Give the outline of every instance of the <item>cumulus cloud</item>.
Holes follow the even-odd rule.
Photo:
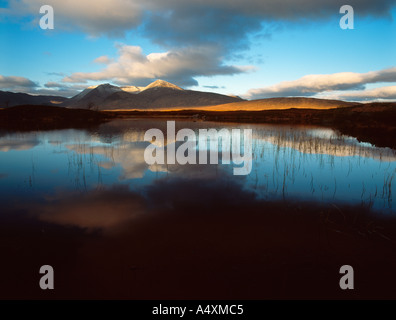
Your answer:
[[[73,30],[78,29],[94,36],[102,35],[119,36],[137,27],[152,39],[158,43],[169,45],[185,45],[219,43],[227,47],[239,47],[247,44],[246,34],[261,30],[263,21],[303,21],[323,19],[338,15],[339,8],[345,4],[345,0],[288,0],[284,1],[272,0],[215,0],[83,0],[9,0],[9,9],[1,9],[8,16],[34,16],[36,20],[39,18],[38,9],[45,4],[53,6],[56,16],[56,28]],[[396,0],[379,0],[375,1],[351,0],[347,3],[353,6],[356,13],[360,16],[370,15],[383,16],[390,16],[390,11]]]
[[[106,65],[102,71],[87,73],[75,73],[64,79],[70,82],[83,82],[88,80],[111,81],[120,84],[131,84],[144,85],[148,83],[148,79],[163,78],[185,86],[197,85],[196,76],[229,75],[243,72],[247,70],[237,66],[228,66],[223,64],[224,58],[235,57],[236,51],[249,48],[251,36],[262,34],[271,34],[273,23],[288,21],[301,22],[339,17],[339,8],[345,4],[345,0],[264,0],[187,0],[67,0],[9,0],[9,7],[0,9],[0,13],[5,17],[19,19],[26,22],[26,16],[36,23],[40,17],[39,8],[43,5],[51,5],[54,9],[56,30],[82,31],[91,36],[121,37],[129,30],[144,36],[165,48],[166,53],[154,53],[146,56],[133,47],[125,46],[120,52],[120,57],[116,62],[105,56],[99,57],[94,62]],[[368,15],[373,16],[390,17],[392,7],[396,4],[396,0],[379,0],[375,1],[351,0],[347,3],[353,6],[356,14],[360,17]]]
[[[151,0],[152,8],[144,25],[144,33],[151,39],[160,45],[171,46],[179,46],[187,43],[191,45],[208,44],[216,43],[222,45],[227,53],[237,49],[244,49],[249,47],[249,34],[261,32],[268,33],[269,24],[273,22],[299,22],[316,21],[333,17],[339,17],[339,8],[345,4],[345,0],[288,0],[284,1],[272,0],[219,0],[215,1],[211,0]],[[370,1],[352,0],[347,3],[353,6],[356,14],[361,17],[366,15],[385,16],[390,17],[391,8],[396,2],[395,0],[381,0],[374,3]]]
[[[345,4],[345,0],[264,0],[187,0],[60,0],[8,0],[8,8],[0,8],[1,19],[18,19],[24,22],[30,19],[36,24],[40,18],[39,9],[42,5],[51,5],[54,9],[56,30],[82,31],[91,36],[99,36],[120,37],[129,31],[148,37],[151,41],[163,46],[166,52],[145,55],[135,47],[127,46],[120,50],[119,58],[115,61],[106,56],[98,57],[94,62],[105,65],[103,69],[97,72],[85,73],[75,73],[63,79],[68,82],[83,83],[88,80],[111,81],[122,85],[127,84],[145,85],[153,79],[162,78],[182,86],[197,85],[196,76],[230,75],[245,72],[253,69],[225,64],[221,61],[233,55],[237,50],[249,48],[250,35],[259,34],[272,34],[271,25],[280,22],[303,22],[322,19],[339,18],[339,8]],[[396,4],[396,0],[379,0],[375,1],[351,0],[347,3],[352,6],[359,17],[368,16],[391,17],[391,10]],[[313,95],[308,90],[297,88],[287,94]],[[262,93],[252,91],[252,96],[258,96]]]
[[[344,100],[355,101],[362,101],[385,100],[396,100],[396,86],[385,86],[387,87],[382,87],[371,89],[355,92],[342,93],[342,94],[331,96],[331,98]]]
[[[97,58],[94,61],[94,63],[101,64],[108,64],[113,61],[111,60],[113,59],[111,59],[107,56],[101,56]]]
[[[366,84],[385,82],[396,82],[396,66],[383,70],[364,73],[344,72],[340,73],[317,75],[307,75],[299,79],[292,81],[285,81],[275,85],[263,88],[249,90],[246,96],[251,99],[255,99],[275,97],[296,96],[312,96],[324,92],[343,90],[360,90],[365,88]]]
[[[345,4],[345,0],[286,0],[282,1],[274,0],[247,0],[243,1],[233,0],[201,0],[191,0],[187,1],[179,0],[152,0],[147,2],[154,3],[156,7],[164,10],[168,8],[173,8],[176,10],[185,11],[189,9],[193,11],[199,8],[219,8],[233,12],[239,12],[243,14],[260,15],[266,18],[279,19],[294,19],[304,17],[315,16],[320,17],[326,15],[334,14],[334,7],[338,13],[338,9]],[[385,15],[396,1],[390,0],[380,0],[375,3],[369,1],[355,0],[351,0],[347,3],[354,7],[359,14],[368,14]]]
[[[118,57],[115,61],[111,61],[106,57],[100,57],[100,61],[108,61],[105,68],[99,71],[85,73],[81,72],[75,73],[63,79],[64,82],[75,83],[84,83],[89,80],[98,81],[108,81],[123,85],[130,84],[139,85],[143,82],[147,83],[159,78],[167,80],[181,86],[192,86],[198,84],[195,77],[202,76],[231,75],[252,71],[255,68],[251,66],[240,66],[226,65],[222,64],[222,59],[221,54],[216,47],[202,47],[186,48],[158,53],[144,54],[141,47],[137,46],[118,45]]]
[[[24,77],[14,76],[4,76],[0,75],[0,89],[3,90],[17,90],[21,92],[23,92],[30,91],[38,86],[38,84]]]

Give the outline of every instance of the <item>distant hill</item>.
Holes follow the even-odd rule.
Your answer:
[[[69,99],[68,98],[57,96],[34,95],[23,93],[17,93],[2,91],[0,91],[0,108],[6,108],[21,105],[59,105]]]
[[[162,80],[158,80],[145,87],[118,87],[106,84],[87,89],[64,103],[63,106],[71,108],[78,108],[96,110],[116,110],[120,109],[125,110],[129,109],[146,110],[184,108],[203,106],[209,106],[243,101],[241,98],[228,96],[214,93],[189,90],[185,90],[171,83]]]
[[[295,108],[300,109],[329,109],[360,105],[359,103],[336,100],[297,97],[273,98],[248,101],[236,96],[229,96],[215,93],[190,90],[185,90],[171,83],[161,80],[157,80],[145,87],[131,86],[119,87],[107,83],[87,88],[70,99],[64,97],[35,95],[0,91],[0,108],[6,108],[21,105],[38,105],[59,106],[69,108],[99,111],[108,110],[143,110],[147,111],[166,110],[193,110],[216,111],[247,111],[280,110]]]
[[[329,109],[347,107],[357,105],[360,103],[352,102],[347,102],[339,100],[333,100],[312,98],[296,97],[286,97],[284,98],[273,98],[256,100],[246,101],[246,100],[238,102],[228,104],[224,104],[220,106],[216,106],[216,105],[204,107],[199,109],[210,111],[250,111],[273,110],[280,110],[293,108],[302,109]]]

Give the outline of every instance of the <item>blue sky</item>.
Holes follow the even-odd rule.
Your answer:
[[[396,1],[348,1],[354,9],[354,30],[344,30],[339,27],[341,1],[328,0],[314,1],[308,0],[302,1],[248,0],[243,2],[231,0],[188,0],[115,0],[80,1],[40,0],[0,0],[0,90],[71,96],[88,86],[108,82],[119,86],[132,85],[145,86],[158,77],[189,89],[239,95],[251,99],[281,96],[307,96],[361,101],[370,100],[396,100]],[[39,26],[40,6],[49,3],[54,9],[55,29],[43,31]]]

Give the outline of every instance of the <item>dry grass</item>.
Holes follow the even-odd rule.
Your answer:
[[[303,109],[309,109],[322,110],[348,107],[357,105],[357,103],[347,102],[336,100],[319,99],[309,98],[271,98],[269,99],[265,99],[249,101],[242,101],[217,105],[201,106],[195,106],[160,108],[144,108],[144,111],[179,111],[184,110],[207,111],[253,111],[276,110],[284,110],[292,108]],[[113,109],[110,111],[135,111],[143,109],[132,108],[128,109]]]

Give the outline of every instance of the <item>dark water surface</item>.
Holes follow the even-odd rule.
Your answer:
[[[0,198],[2,205],[0,235],[2,253],[0,297],[5,298],[128,298],[136,299],[197,298],[201,299],[332,297],[350,298],[361,297],[394,297],[396,257],[396,209],[393,200],[395,192],[396,151],[386,148],[379,148],[325,128],[265,125],[250,125],[180,121],[176,123],[177,129],[190,128],[196,131],[201,128],[251,128],[253,132],[253,158],[251,174],[244,176],[233,176],[233,165],[146,165],[143,152],[149,143],[144,141],[144,133],[152,127],[166,132],[166,120],[116,120],[101,126],[95,131],[72,130],[20,133],[3,133],[0,137]],[[356,290],[347,292],[339,289],[339,268],[346,264],[353,265],[356,275]],[[38,287],[40,265],[53,265],[55,272],[55,290],[43,291]]]

